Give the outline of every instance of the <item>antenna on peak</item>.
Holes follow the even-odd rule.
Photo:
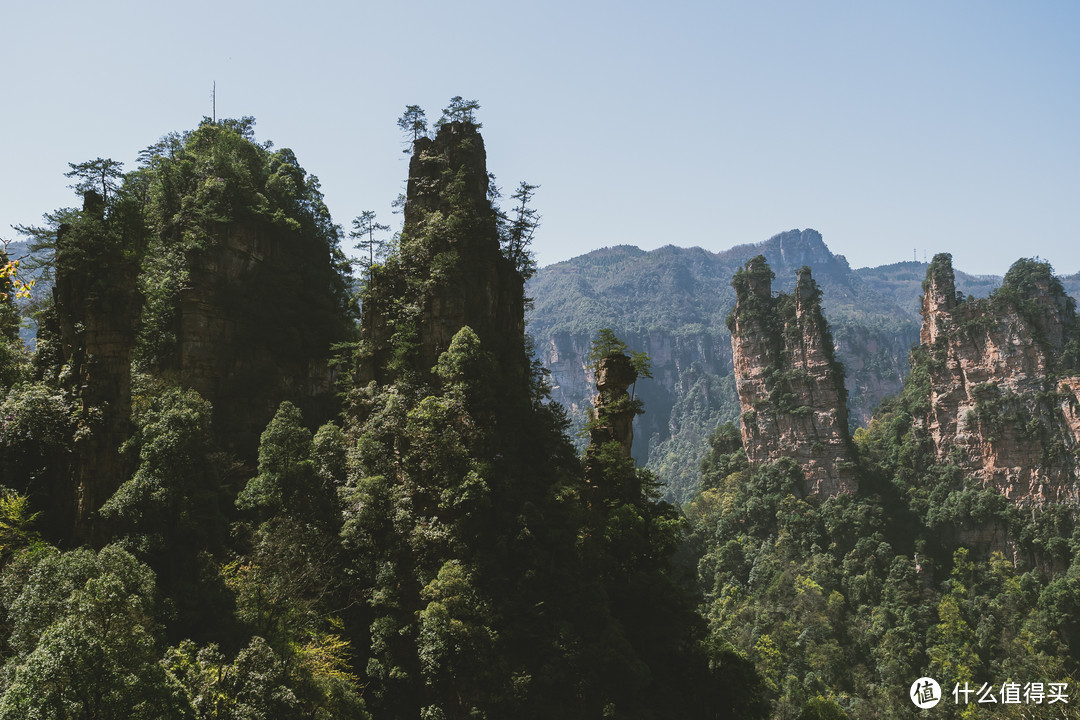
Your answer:
[[[212,86],[212,119],[215,124],[216,122],[216,79]]]

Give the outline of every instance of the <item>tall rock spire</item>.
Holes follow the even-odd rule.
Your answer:
[[[929,381],[926,416],[921,419],[939,462],[960,466],[965,473],[994,488],[1019,505],[1074,500],[1078,497],[1076,455],[1080,434],[1079,378],[1075,376],[1075,305],[1045,263],[1021,259],[1007,272],[1001,288],[989,298],[965,299],[956,295],[951,256],[939,253],[929,267],[923,287],[921,352],[914,356]]]
[[[495,355],[499,375],[524,381],[529,361],[524,351],[524,316],[523,279],[512,263],[501,254],[497,218],[488,196],[489,183],[483,140],[475,125],[464,121],[441,125],[435,138],[419,138],[414,144],[409,174],[404,224],[398,249],[382,266],[375,267],[365,293],[362,320],[363,348],[360,365],[361,381],[389,382],[407,372],[426,377],[459,329],[471,326],[485,349]]]
[[[771,283],[774,276],[763,256],[756,256],[733,279],[737,297],[735,309],[729,319],[737,388],[742,410],[741,428],[744,448],[752,465],[789,457],[804,470],[804,492],[829,497],[857,490],[847,418],[846,393],[842,366],[835,360],[831,334],[820,308],[820,292],[807,267],[799,270],[794,294],[772,298]]]
[[[86,193],[80,221],[76,226],[64,225],[58,230],[56,282],[53,289],[62,356],[69,370],[64,376],[77,397],[88,431],[77,437],[72,457],[74,534],[86,540],[96,533],[93,525],[96,512],[126,477],[127,469],[118,449],[130,435],[131,387],[131,365],[142,298],[136,284],[137,268],[121,238],[106,226],[104,200],[93,190]]]

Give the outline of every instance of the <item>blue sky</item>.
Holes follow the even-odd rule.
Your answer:
[[[346,227],[361,210],[374,209],[385,223],[408,170],[396,121],[406,104],[420,104],[433,119],[454,94],[479,100],[490,167],[507,193],[522,179],[541,186],[535,200],[544,220],[534,246],[542,266],[611,244],[700,246],[716,251],[794,228],[813,227],[857,268],[951,251],[958,269],[1001,274],[1019,256],[1041,256],[1062,273],[1080,272],[1080,8],[1075,2],[596,2],[306,2],[103,2],[4,3],[0,10],[0,56],[6,100],[0,123],[0,237],[15,239],[10,224],[35,222],[48,210],[77,203],[63,175],[68,163],[109,156],[133,166],[137,152],[167,132],[192,128],[211,111],[210,92],[216,80],[218,117],[256,116],[258,137],[295,150],[305,168],[319,176],[334,220]]]

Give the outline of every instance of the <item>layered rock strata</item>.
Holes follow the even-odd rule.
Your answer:
[[[626,458],[631,458],[633,439],[633,423],[637,407],[627,390],[637,381],[637,373],[626,355],[620,353],[603,358],[599,363],[596,369],[597,394],[594,399],[594,406],[598,421],[590,430],[590,440],[593,447],[612,442],[618,443],[621,455]]]
[[[1044,264],[1023,260],[1014,265],[1000,290],[989,298],[975,300],[956,294],[950,255],[940,253],[929,266],[923,295],[921,346],[929,382],[929,407],[923,422],[938,462],[959,465],[966,473],[1020,505],[1077,500],[1077,453],[1080,448],[1080,377],[1076,377],[1067,356],[1076,325],[1074,304]]]
[[[858,488],[849,433],[843,368],[834,358],[831,335],[820,307],[820,293],[808,267],[799,269],[794,293],[772,297],[772,273],[763,255],[750,260],[735,276],[736,305],[729,319],[737,390],[742,410],[741,433],[745,450],[752,465],[789,457],[804,470],[804,493],[828,497],[855,492]]]

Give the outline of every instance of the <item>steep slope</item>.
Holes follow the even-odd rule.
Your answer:
[[[593,448],[584,464],[572,453],[559,407],[546,402],[546,388],[533,373],[525,347],[523,277],[507,257],[489,199],[483,141],[474,123],[459,121],[442,124],[434,138],[419,138],[414,144],[401,241],[383,264],[375,267],[364,290],[362,332],[345,427],[352,448],[342,535],[355,586],[354,628],[366,673],[365,699],[378,717],[441,717],[590,718],[603,716],[682,717],[708,705],[712,686],[692,597],[675,581],[671,561],[678,525],[671,507],[657,502],[649,476],[638,472],[628,458],[635,405],[625,391],[637,375],[627,356],[603,359]]]
[[[762,243],[737,246],[721,252],[667,246],[650,252],[626,245],[607,248],[541,269],[526,287],[535,304],[528,316],[528,331],[536,341],[536,352],[551,374],[555,399],[564,404],[578,427],[584,423],[591,387],[584,358],[598,329],[609,326],[632,345],[653,356],[655,380],[640,383],[638,394],[648,403],[649,413],[636,421],[635,459],[651,468],[667,483],[670,497],[683,500],[691,495],[706,438],[718,423],[735,420],[740,412],[733,378],[730,339],[724,320],[736,301],[729,278],[754,255],[763,254],[778,276],[777,290],[792,291],[798,267],[809,265],[823,292],[822,307],[832,329],[837,357],[845,366],[851,427],[865,425],[882,399],[898,392],[907,373],[909,349],[919,341],[919,298],[927,263],[905,262],[874,268],[851,269],[844,257],[831,254],[819,233],[810,229],[783,232]],[[1002,283],[999,277],[956,273],[956,287],[967,295],[984,296]],[[1063,279],[1067,291],[1080,290],[1080,276]]]
[[[528,318],[528,331],[536,341],[536,353],[551,373],[554,398],[565,405],[577,424],[583,424],[591,391],[585,359],[591,339],[601,327],[610,327],[630,344],[652,356],[654,380],[639,383],[638,393],[650,410],[636,421],[635,459],[655,471],[668,486],[669,497],[682,500],[692,494],[707,435],[720,423],[736,419],[740,412],[732,372],[731,338],[724,321],[736,300],[729,281],[737,268],[756,255],[764,255],[779,277],[778,288],[791,291],[798,268],[809,264],[824,292],[823,309],[833,327],[838,357],[850,368],[847,383],[853,417],[864,423],[881,398],[897,391],[907,370],[906,354],[919,335],[915,301],[900,305],[851,270],[843,257],[831,254],[816,230],[792,230],[755,245],[742,245],[720,253],[669,246],[648,252],[626,246],[608,248],[542,269],[526,288],[536,303]]]
[[[742,409],[741,424],[742,444],[751,465],[755,466],[785,457],[794,460],[803,472],[802,494],[829,497],[857,491],[854,454],[848,429],[843,367],[835,360],[831,334],[821,311],[820,292],[807,266],[798,271],[794,293],[773,296],[771,282],[774,276],[763,256],[757,256],[735,275],[736,305],[730,318],[736,384]]]
[[[426,377],[459,329],[468,325],[499,361],[501,374],[523,380],[527,361],[521,349],[524,341],[523,280],[511,261],[501,255],[496,219],[489,203],[485,148],[475,125],[463,121],[444,124],[435,138],[420,137],[415,143],[409,171],[408,190],[400,252],[390,263],[374,267],[370,284],[373,289],[365,294],[362,330],[364,346],[360,372],[361,380],[385,382],[410,370]],[[401,301],[404,294],[409,295],[407,305]]]
[[[135,432],[131,419],[133,404],[142,407],[170,385],[192,389],[213,406],[212,418],[220,449],[253,467],[260,434],[281,401],[289,398],[321,420],[338,409],[330,360],[334,345],[350,338],[351,324],[344,259],[338,246],[340,229],[331,222],[315,177],[307,175],[288,148],[274,151],[253,141],[252,118],[204,123],[194,131],[171,135],[142,152],[140,168],[116,179],[107,197],[86,189],[82,209],[47,214],[48,227],[32,229],[42,248],[40,260],[53,266],[55,278],[39,329],[34,371],[41,391],[69,393],[77,408],[73,451],[50,460],[48,474],[27,466],[5,481],[20,490],[31,490],[37,476],[56,478],[47,491],[31,492],[48,498],[50,533],[102,540],[97,511],[131,475],[139,452],[137,442],[120,451]]]
[[[228,449],[253,462],[259,435],[283,399],[292,401],[316,417],[328,418],[336,408],[330,361],[333,346],[349,338],[353,321],[349,316],[348,283],[340,247],[340,229],[331,222],[316,177],[307,174],[287,147],[273,151],[254,143],[251,118],[207,124],[184,136],[166,139],[146,151],[146,167],[131,176],[132,191],[147,194],[145,251],[139,282],[146,299],[136,357],[138,368],[192,388],[213,404],[215,427],[229,440]]]
[[[1006,275],[1000,288],[987,299],[966,299],[956,292],[950,255],[940,253],[928,269],[925,285],[921,345],[929,378],[928,411],[923,422],[939,463],[953,463],[1018,504],[1040,504],[1078,499],[1076,467],[1080,439],[1074,419],[1080,403],[1076,393],[1080,380],[1076,375],[1078,346],[1075,301],[1066,295],[1062,285],[1046,265],[1028,260],[1017,261]]]
[[[56,283],[53,289],[54,315],[59,333],[59,347],[65,364],[62,379],[78,399],[81,413],[87,420],[87,431],[77,436],[71,461],[74,489],[74,524],[79,534],[88,535],[94,514],[117,488],[129,467],[117,450],[130,434],[132,356],[135,346],[137,322],[142,300],[136,281],[138,267],[130,251],[135,239],[116,228],[122,224],[106,218],[105,199],[93,192],[86,192],[80,221],[73,225],[63,225],[58,229]]]
[[[902,718],[911,713],[903,695],[913,677],[945,678],[943,689],[970,676],[1020,676],[1071,677],[1076,659],[1078,586],[1077,481],[1080,346],[1075,305],[1047,264],[1027,259],[1016,262],[990,297],[975,299],[957,293],[949,255],[942,254],[929,265],[924,283],[921,336],[903,392],[883,403],[867,428],[859,428],[851,444],[830,412],[842,408],[838,369],[832,364],[828,334],[814,315],[816,292],[808,272],[799,273],[795,293],[773,295],[765,258],[754,259],[733,278],[738,298],[732,321],[737,383],[744,410],[741,432],[729,424],[710,436],[711,452],[702,468],[701,492],[683,508],[704,551],[697,566],[715,641],[732,643],[754,660],[781,717]]]

